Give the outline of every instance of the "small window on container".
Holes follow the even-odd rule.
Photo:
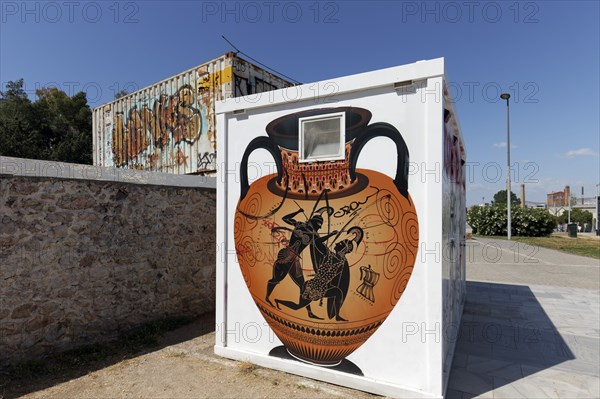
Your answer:
[[[329,161],[344,159],[345,155],[344,149],[345,125],[345,113],[339,113],[300,118],[299,121],[299,144],[300,162]]]

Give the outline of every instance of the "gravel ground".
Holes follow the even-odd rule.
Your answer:
[[[206,331],[209,325],[214,325],[214,315],[210,314],[186,326],[165,334],[156,350],[128,359],[112,359],[97,365],[95,371],[74,370],[59,376],[42,378],[11,385],[4,393],[3,399],[20,397],[32,399],[39,398],[178,398],[332,398],[338,397],[353,398],[374,398],[378,396],[259,367],[249,363],[233,361],[213,355],[214,331],[199,335],[198,331]]]

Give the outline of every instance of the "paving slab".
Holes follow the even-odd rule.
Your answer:
[[[508,241],[479,239],[469,243],[470,251],[467,266],[467,295],[461,327],[461,334],[456,351],[460,363],[453,367],[449,385],[452,397],[488,397],[501,398],[598,398],[600,389],[600,261],[541,248],[530,249]],[[489,378],[491,376],[493,388],[489,391]],[[499,255],[491,257],[493,248]],[[492,325],[499,334],[493,336]],[[468,323],[481,323],[474,328]],[[464,334],[470,326],[472,334]],[[487,346],[492,343],[491,354]]]

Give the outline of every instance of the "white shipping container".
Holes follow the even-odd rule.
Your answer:
[[[156,171],[179,174],[204,173],[216,170],[216,149],[215,102],[227,98],[259,93],[290,86],[291,83],[231,53],[223,56],[93,109],[93,157],[94,165]]]
[[[230,98],[217,104],[219,178],[217,182],[217,326],[215,354],[353,388],[396,397],[444,397],[465,299],[465,148],[453,105],[447,92],[443,58],[274,91],[268,98]]]

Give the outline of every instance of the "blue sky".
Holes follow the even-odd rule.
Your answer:
[[[600,179],[600,99],[600,11],[598,1],[578,1],[369,2],[259,1],[255,2],[189,1],[116,1],[28,2],[3,0],[0,4],[0,82],[24,78],[28,90],[52,84],[72,93],[85,89],[92,107],[111,100],[117,90],[140,88],[195,66],[232,49],[220,36],[225,35],[243,51],[269,66],[305,83],[413,62],[418,60],[444,57],[468,151],[469,168],[468,205],[490,200],[495,192],[505,187],[506,141],[505,104],[496,98],[500,90],[511,93],[511,159],[514,164],[513,191],[518,193],[520,183],[526,183],[528,200],[544,201],[546,192],[562,190],[567,183],[578,196],[583,185],[586,197],[594,195]]]

